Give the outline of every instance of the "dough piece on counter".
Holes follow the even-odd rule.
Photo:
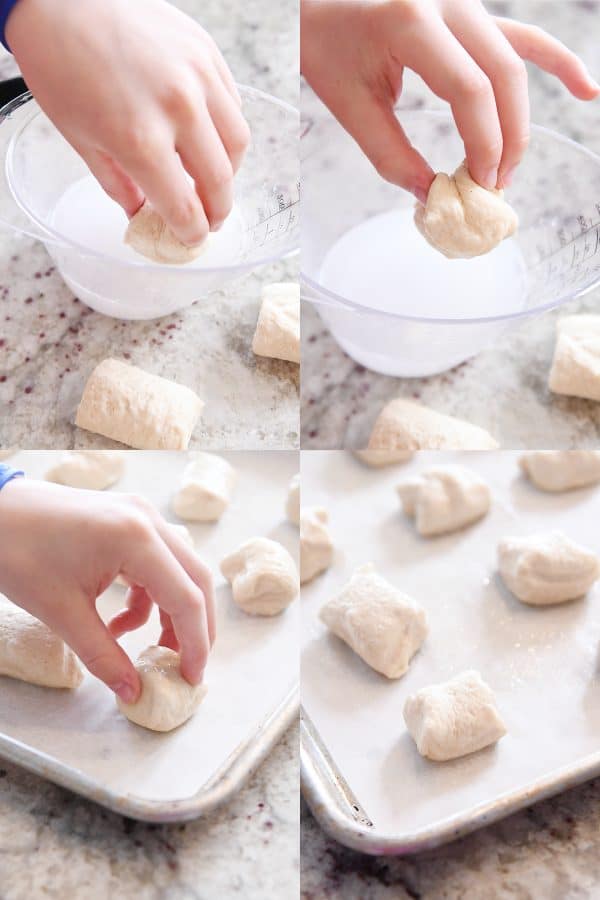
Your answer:
[[[19,452],[19,448],[15,447],[9,448],[0,448],[0,462],[7,459],[18,452]]]
[[[557,322],[557,341],[549,381],[549,389],[555,393],[600,401],[600,315],[568,315]]]
[[[418,229],[429,244],[449,258],[470,258],[487,253],[517,231],[519,217],[504,199],[504,191],[483,188],[472,179],[464,161],[451,177],[443,173],[438,173],[430,187],[425,206],[418,202],[415,206],[414,220]]]
[[[74,423],[79,427],[138,449],[186,450],[204,404],[190,388],[146,372],[136,367],[115,359],[109,358],[101,362],[94,370],[87,381]]]
[[[286,515],[289,521],[296,525],[300,525],[300,488],[301,484],[300,477],[300,472],[291,479],[289,486],[286,504]]]
[[[327,570],[333,561],[334,547],[327,525],[329,517],[327,511],[320,507],[304,508],[300,516],[300,556],[301,560],[300,573],[300,580],[301,584],[309,582],[319,574]]]
[[[125,467],[125,460],[123,451],[83,450],[85,451],[67,451],[62,454],[54,465],[46,472],[45,477],[47,481],[78,488],[96,490],[103,490],[115,484],[123,474]]]
[[[76,655],[50,628],[4,597],[0,595],[0,676],[6,676],[32,684],[51,688],[76,689],[83,682],[84,670]]]
[[[445,761],[467,755],[495,743],[506,734],[506,728],[498,712],[492,691],[476,670],[467,670],[447,682],[427,687],[408,697],[404,706],[404,720],[421,756],[436,761]]]
[[[253,351],[256,355],[300,363],[300,284],[295,282],[267,284],[262,290],[262,302],[257,325],[252,344]]]
[[[185,525],[173,524],[170,523],[170,528],[180,536],[190,548],[195,549],[195,544],[194,539],[190,531]],[[124,576],[120,575],[115,580],[116,583],[122,586],[129,587],[129,582]]]
[[[366,465],[373,468],[380,468],[407,462],[413,457],[414,453],[412,450],[393,449],[385,450],[378,449],[372,450],[354,450],[354,455],[362,462]]]
[[[483,450],[495,449],[499,446],[488,432],[479,427],[453,417],[442,414],[411,400],[398,398],[389,402],[383,409],[376,420],[368,445],[369,450],[389,450],[450,449]]]
[[[396,588],[376,572],[372,563],[358,568],[348,583],[337,596],[328,601],[321,609],[320,618],[329,629],[346,643],[373,669],[391,679],[398,678],[405,674],[414,655],[424,642],[428,630],[425,612],[421,606]]]
[[[523,537],[507,537],[498,544],[498,562],[500,575],[508,589],[523,603],[536,606],[553,605],[583,597],[600,575],[599,560],[595,554],[572,541],[558,530],[545,534],[536,534]]]
[[[456,465],[444,465],[432,468],[398,485],[397,490],[401,500],[405,514],[415,518],[417,531],[424,536],[432,536],[454,531],[462,528],[482,518],[489,510],[491,502],[491,494],[487,485],[479,475],[462,466]]]
[[[155,262],[173,265],[182,265],[192,262],[200,256],[206,248],[206,239],[202,244],[192,247],[182,243],[150,204],[146,201],[136,214],[130,220],[125,235],[125,242],[135,251],[141,255]]]
[[[173,498],[172,507],[177,516],[186,520],[204,522],[211,522],[219,520],[230,503],[237,476],[235,470],[227,460],[215,454],[196,452],[184,470],[180,486]]]
[[[519,463],[523,471],[536,487],[549,492],[562,492],[591,485],[600,482],[600,451],[585,451],[535,451],[526,453],[520,458]]]
[[[254,538],[244,543],[233,553],[222,560],[221,571],[225,578],[230,582],[234,601],[243,611],[251,615],[273,616],[282,612],[297,597],[299,590],[299,578],[295,563],[288,551],[279,543],[266,538]]]
[[[185,723],[195,713],[208,691],[204,684],[190,685],[180,673],[180,655],[167,647],[151,646],[141,653],[136,663],[136,669],[140,677],[142,690],[139,700],[134,704],[126,704],[117,697],[116,701],[119,709],[130,721],[152,731],[163,732],[171,731]]]

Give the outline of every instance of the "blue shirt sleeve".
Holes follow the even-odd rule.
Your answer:
[[[5,48],[10,51],[10,48],[7,43],[5,35],[5,28],[10,14],[19,0],[0,0],[0,39]]]
[[[17,477],[21,477],[24,476],[24,472],[13,468],[6,465],[0,464],[0,490],[10,481]]]

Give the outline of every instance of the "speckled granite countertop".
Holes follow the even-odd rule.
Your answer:
[[[371,373],[353,362],[337,345],[313,308],[303,304],[302,446],[306,448],[332,448],[366,442],[374,417],[387,401],[399,395],[412,396],[440,411],[457,415],[489,429],[505,448],[595,447],[600,445],[600,404],[550,395],[546,384],[554,345],[554,325],[559,313],[551,313],[521,326],[470,361],[446,374],[420,379],[399,379]],[[600,4],[597,0],[509,0],[485,4],[491,11],[542,25],[579,53],[597,79],[600,75],[600,43],[598,39]],[[577,101],[555,80],[530,66],[530,91],[533,120],[582,142],[596,152],[600,152],[600,100],[587,104]],[[407,109],[419,104],[432,108],[442,105],[417,79],[406,77],[408,87],[401,102]],[[600,293],[598,288],[583,300],[563,306],[560,313],[599,311]],[[323,114],[307,86],[302,97],[303,112],[313,117]]]
[[[293,727],[233,801],[207,818],[183,825],[155,826],[137,823],[110,812],[0,760],[0,900],[63,900],[66,896],[78,900],[224,900],[235,897],[247,900],[295,900],[299,895],[298,788],[298,729]]]
[[[77,397],[88,374],[104,357],[114,354],[152,372],[194,387],[207,403],[191,446],[212,449],[293,448],[299,443],[299,370],[294,364],[255,358],[250,346],[258,314],[261,283],[273,280],[295,280],[298,266],[295,259],[256,272],[186,310],[154,322],[122,322],[95,314],[76,301],[53,267],[42,245],[0,232],[0,444],[33,448],[110,447],[112,442],[77,430],[71,423]],[[245,0],[224,11],[222,0],[176,0],[176,5],[199,20],[215,38],[239,82],[249,84],[298,105],[298,21],[296,0],[286,0],[274,6],[265,0]],[[12,58],[2,53],[0,60],[0,79],[17,74]]]

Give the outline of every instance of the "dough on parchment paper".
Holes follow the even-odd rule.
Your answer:
[[[77,411],[75,423],[78,427],[104,436],[137,449],[186,450],[204,405],[202,400],[189,388],[166,379],[146,372],[137,367],[108,357],[96,367],[88,379]]]
[[[61,638],[54,634],[48,626],[0,595],[0,676],[5,676],[44,687],[62,689],[75,689],[82,683],[85,671],[76,655]]]
[[[496,742],[506,734],[506,728],[499,714],[493,693],[476,670],[468,670],[446,682],[426,687],[407,698],[404,707],[404,718],[408,729],[421,755],[435,761],[447,761],[475,752]]]
[[[439,413],[417,402],[402,398],[396,398],[388,403],[379,414],[372,431],[368,445],[368,450],[389,450],[450,449],[481,450],[497,449],[498,444],[487,431],[479,427],[453,417]]]
[[[536,606],[544,606],[557,604],[583,597],[600,575],[600,565],[597,555],[571,540],[561,532],[554,531],[546,534],[536,534],[523,537],[508,537],[500,541],[498,547],[498,565],[500,574],[507,588],[523,603]]]
[[[378,672],[391,679],[399,678],[406,673],[412,658],[424,642],[428,630],[425,612],[422,607],[378,574],[371,563],[358,568],[338,595],[327,602],[320,610],[320,619],[334,634],[342,640],[370,666]]]
[[[264,286],[262,290],[262,303],[252,345],[253,351],[256,355],[300,363],[300,284],[295,282],[282,282]]]
[[[300,583],[304,584],[312,580],[319,574],[327,570],[333,561],[334,545],[328,527],[328,512],[323,508],[319,507],[303,508],[300,515]]]
[[[189,263],[198,258],[206,248],[208,238],[196,247],[191,247],[181,242],[151,205],[146,201],[129,222],[125,235],[125,243],[132,247],[134,251],[155,262],[173,265],[181,265]]]
[[[181,675],[179,654],[167,647],[151,646],[141,653],[136,663],[136,669],[140,677],[142,689],[140,697],[135,704],[126,704],[116,696],[116,702],[119,709],[130,721],[152,731],[163,732],[171,731],[185,723],[195,712],[208,692],[205,684],[191,685]]]
[[[449,258],[469,258],[488,253],[503,240],[516,232],[518,225],[518,216],[504,199],[504,191],[483,188],[472,179],[464,162],[451,176],[444,173],[437,174],[430,188],[425,205],[417,203],[415,207],[414,220],[418,229],[429,244]]]
[[[195,549],[195,544],[194,539],[188,528],[184,525],[169,523],[171,529],[179,535],[191,549]],[[129,582],[124,576],[120,575],[115,579],[115,583],[129,588]]]
[[[600,315],[587,314],[562,317],[557,323],[557,339],[554,356],[549,378],[549,388],[554,393],[582,398],[600,402]]]
[[[123,451],[84,450],[82,451],[67,451],[60,455],[59,460],[45,473],[45,480],[59,484],[78,488],[96,490],[103,490],[115,484],[121,477],[125,468],[125,459]]]
[[[229,505],[237,478],[236,471],[230,463],[222,457],[214,454],[202,452],[194,452],[183,473],[180,486],[172,501],[172,509],[178,517],[189,521],[209,522],[218,521]]]
[[[354,455],[363,463],[368,466],[374,468],[379,468],[404,463],[410,461],[414,455],[413,450],[393,449],[353,450]]]
[[[527,452],[520,457],[519,464],[524,473],[535,486],[542,490],[550,492],[563,492],[595,484],[600,482],[600,451],[539,451]]]
[[[296,525],[300,525],[300,500],[301,484],[300,473],[296,473],[290,481],[286,503],[286,515],[289,521]]]
[[[299,578],[297,569],[293,559],[287,550],[279,543],[270,539],[260,537],[248,540],[235,551],[223,559],[220,567],[223,575],[231,585],[234,602],[245,612],[251,615],[273,616],[282,612],[297,597],[299,590]]]
[[[491,502],[491,493],[485,481],[476,473],[462,466],[449,464],[431,468],[414,477],[398,485],[397,489],[405,514],[415,519],[417,531],[424,536],[433,536],[461,529],[485,516],[489,510]]]

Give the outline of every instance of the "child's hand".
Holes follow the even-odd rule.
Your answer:
[[[469,170],[473,179],[486,188],[509,185],[512,173],[524,154],[529,138],[529,106],[525,58],[558,77],[577,98],[587,100],[596,97],[600,91],[581,61],[558,41],[540,29],[510,20],[491,17],[478,0],[302,0],[302,72],[312,87],[356,141],[384,178],[410,191],[423,203],[434,176],[430,167],[408,141],[393,111],[402,90],[403,71],[406,66],[420,75],[434,93],[449,103],[464,146]]]
[[[191,245],[200,244],[210,230],[218,229],[232,208],[234,176],[241,163],[249,141],[249,129],[241,111],[240,98],[230,72],[214,41],[199,25],[164,0],[75,0],[65,3],[49,0],[20,0],[7,20],[6,37],[24,76],[37,101],[63,135],[81,155],[108,194],[132,216],[147,198],[182,242]]]
[[[0,493],[0,591],[46,624],[69,644],[88,669],[126,702],[136,702],[141,686],[133,664],[114,638],[145,623],[155,602],[159,608],[162,630],[159,644],[180,651],[182,675],[191,683],[200,682],[215,635],[214,593],[211,574],[187,545],[149,503],[137,496],[80,490],[19,478],[7,484]],[[128,609],[116,616],[107,629],[96,611],[96,599],[120,573],[132,584],[127,601]]]

